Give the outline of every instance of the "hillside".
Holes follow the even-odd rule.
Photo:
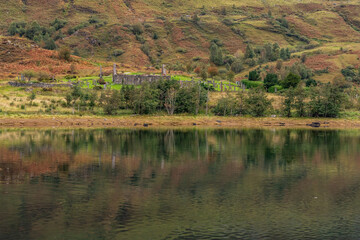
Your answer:
[[[209,49],[211,41],[215,39],[222,44],[224,53],[234,55],[244,52],[247,45],[260,46],[266,43],[278,43],[282,48],[288,47],[296,55],[300,56],[304,52],[308,53],[307,66],[316,70],[330,69],[328,73],[315,77],[319,80],[324,81],[331,80],[339,74],[341,69],[349,65],[357,67],[360,47],[360,19],[359,14],[360,4],[355,1],[277,1],[214,0],[184,1],[162,0],[46,0],[9,0],[0,3],[0,33],[4,36],[9,35],[9,28],[13,22],[19,25],[15,32],[28,28],[36,21],[43,30],[44,36],[31,36],[38,46],[45,47],[47,39],[54,39],[58,48],[62,46],[69,46],[74,54],[92,61],[98,60],[121,63],[136,67],[160,66],[161,63],[174,64],[178,63],[187,64],[193,60],[209,59]],[[35,49],[43,54],[47,50]]]

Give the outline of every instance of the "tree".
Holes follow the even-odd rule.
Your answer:
[[[45,41],[45,45],[44,48],[50,50],[54,50],[56,49],[56,45],[54,40],[50,38]]]
[[[307,56],[304,52],[301,56],[301,62],[304,63],[305,63],[307,59]]]
[[[21,73],[24,77],[28,79],[28,81],[32,80],[30,79],[36,76],[35,72],[31,70],[24,70],[26,71],[22,71]]]
[[[278,84],[278,78],[277,74],[272,73],[268,73],[265,78],[264,81],[264,85],[265,89],[268,89],[273,86]]]
[[[256,117],[260,117],[265,116],[265,112],[268,110],[271,105],[271,103],[267,98],[265,93],[264,92],[263,88],[259,87],[259,88],[250,89],[248,96],[246,99],[246,104],[248,108],[248,113],[253,116]]]
[[[41,26],[35,21],[30,25],[28,25],[25,31],[25,37],[29,39],[34,40],[35,36],[41,34]]]
[[[170,88],[167,92],[166,94],[165,103],[164,105],[169,115],[173,115],[176,108],[176,100],[177,90],[174,88]]]
[[[291,71],[287,76],[281,83],[282,87],[286,89],[291,87],[295,88],[297,86],[301,79],[300,76],[297,75],[292,73]]]
[[[264,46],[265,53],[265,57],[266,61],[271,61],[272,59],[273,51],[273,47],[271,43],[266,43]]]
[[[150,114],[155,112],[159,104],[159,90],[155,88],[151,87],[152,86],[148,83],[143,83],[145,84],[142,84],[140,89],[136,89],[135,93],[136,97],[134,99],[134,104],[133,109],[135,113],[140,114]]]
[[[306,105],[305,101],[306,97],[306,93],[302,87],[298,86],[295,90],[294,92],[295,98],[294,107],[296,111],[296,113],[298,117],[302,117],[306,116]]]
[[[134,85],[128,86],[130,85],[126,85],[122,87],[120,91],[121,91],[122,96],[124,97],[124,107],[127,109],[129,109],[133,107],[134,100],[135,96],[135,89]]]
[[[274,43],[272,47],[272,50],[271,59],[269,60],[274,61],[275,61],[279,59],[280,57],[280,47],[278,43]]]
[[[260,75],[258,71],[256,70],[251,71],[249,73],[249,77],[247,78],[251,81],[259,81],[260,79]]]
[[[227,74],[227,79],[232,82],[233,80],[234,82],[235,75],[236,74],[232,71],[228,71]]]
[[[188,113],[197,114],[199,110],[205,106],[207,99],[207,91],[202,86],[198,85],[193,85],[195,86],[180,88],[176,96],[176,107],[175,112],[178,113]]]
[[[283,65],[283,64],[282,60],[278,60],[276,64],[276,68],[277,70],[281,70],[281,69]]]
[[[226,97],[224,97],[219,100],[218,100],[217,104],[213,110],[214,114],[220,116],[224,116],[235,115],[236,113],[236,99],[232,96],[228,94]]]
[[[256,56],[254,51],[251,45],[247,45],[245,53],[245,57],[246,59],[250,58],[254,58]]]
[[[223,56],[222,51],[216,43],[212,43],[210,49],[210,61],[216,65],[218,66],[222,66],[224,62],[223,60]]]
[[[113,115],[120,109],[125,107],[125,104],[124,97],[121,93],[121,92],[116,90],[112,90],[111,93],[109,93],[104,97],[102,106],[105,113],[105,114],[109,115]]]
[[[285,60],[289,60],[291,58],[291,54],[289,48],[282,48],[280,51],[280,58],[285,61]]]
[[[343,103],[345,99],[344,93],[342,92],[341,88],[331,84],[327,84],[322,87],[312,87],[310,90],[310,100],[308,104],[309,112],[310,116],[315,117],[337,117],[339,114]]]
[[[235,73],[239,73],[243,71],[244,69],[243,63],[242,63],[241,59],[237,58],[239,59],[237,59],[233,62],[231,66],[231,70]]]
[[[205,69],[202,69],[200,73],[200,76],[203,81],[206,81],[208,77],[208,75]]]
[[[289,118],[293,115],[292,114],[291,112],[294,102],[294,90],[291,86],[285,93],[285,98],[283,102],[283,111],[285,116]]]

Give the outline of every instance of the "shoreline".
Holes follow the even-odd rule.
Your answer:
[[[87,116],[47,115],[22,115],[18,116],[0,116],[0,128],[47,128],[51,127],[64,128],[124,128],[167,127],[219,127],[242,128],[328,128],[343,129],[347,128],[360,129],[360,120],[341,119],[293,118],[274,118],[266,117],[262,118],[242,117],[228,117],[206,116],[119,116],[111,117]]]

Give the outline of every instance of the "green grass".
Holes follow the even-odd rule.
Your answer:
[[[96,76],[90,77],[84,77],[68,79],[62,78],[64,79],[60,79],[58,83],[68,83],[69,81],[72,83],[76,83],[80,81],[81,81],[85,82],[81,85],[82,88],[87,89],[92,89],[96,86],[100,86],[100,84],[93,84],[93,81],[96,81],[100,78]],[[102,78],[106,81],[105,82],[109,83],[107,87],[113,90],[119,90],[123,87],[122,86],[121,84],[112,84],[112,76],[105,76]],[[232,91],[234,86],[238,87],[239,86],[235,83],[225,80],[221,81],[217,80],[215,80],[216,85],[215,91],[221,91],[220,83],[222,82],[223,85],[226,85],[227,88],[229,84],[230,84],[232,88]],[[192,81],[193,78],[188,76],[180,75],[173,75],[172,79],[177,81],[188,82]],[[196,77],[194,77],[194,81],[197,82],[201,81],[201,79]],[[130,75],[139,75],[142,73],[130,73]],[[209,78],[208,81],[213,82],[213,81],[214,80]],[[87,81],[89,85],[86,83]],[[239,90],[239,88],[236,89]]]

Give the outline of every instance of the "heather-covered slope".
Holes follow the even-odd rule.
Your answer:
[[[210,42],[215,39],[223,44],[224,51],[232,55],[239,54],[250,43],[254,46],[277,42],[282,47],[288,47],[300,56],[303,51],[311,51],[308,63],[310,67],[321,69],[328,67],[333,75],[338,74],[340,69],[348,65],[358,66],[358,54],[360,38],[360,20],[359,16],[360,4],[354,1],[265,1],[226,0],[222,1],[211,0],[185,1],[162,0],[24,0],[10,0],[0,2],[0,34],[7,35],[12,22],[26,22],[27,27],[36,21],[49,32],[48,37],[55,40],[57,47],[69,46],[74,54],[85,58],[129,64],[135,67],[158,66],[162,63],[174,64],[178,62],[185,64],[195,58],[208,60]],[[65,25],[58,29],[54,24],[55,18],[63,21]],[[44,41],[35,38],[40,46],[45,46]]]

